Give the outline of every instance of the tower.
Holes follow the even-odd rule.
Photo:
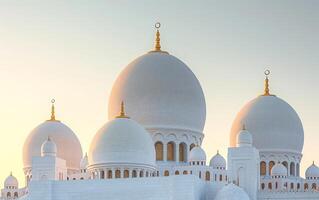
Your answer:
[[[257,200],[257,193],[259,186],[260,179],[259,164],[260,160],[259,156],[259,152],[256,148],[252,146],[252,137],[251,135],[244,126],[243,129],[238,133],[237,142],[237,147],[230,147],[228,150],[228,163],[229,177],[229,181],[237,185],[245,190],[249,196],[251,200]]]

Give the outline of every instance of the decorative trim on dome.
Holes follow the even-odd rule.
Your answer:
[[[164,53],[168,54],[168,52],[164,51],[161,50],[160,38],[160,34],[159,29],[161,26],[160,22],[158,22],[155,24],[155,28],[157,29],[156,33],[155,46],[154,50],[150,51],[149,52],[149,53],[158,52]]]
[[[52,99],[51,102],[52,106],[51,104],[51,118],[48,120],[46,121],[52,121],[61,122],[58,120],[56,120],[55,113],[55,107],[54,102],[55,104],[55,99]]]
[[[125,108],[123,100],[121,103],[121,108],[120,115],[115,118],[128,118],[130,117],[125,114]]]

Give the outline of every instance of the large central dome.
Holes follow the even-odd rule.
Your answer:
[[[117,115],[121,101],[125,101],[127,111],[133,119],[140,123],[146,128],[169,128],[186,129],[201,133],[204,127],[206,115],[206,108],[204,95],[199,82],[190,69],[179,59],[162,51],[152,51],[136,59],[127,66],[121,73],[114,84],[109,101],[109,119],[113,119]]]

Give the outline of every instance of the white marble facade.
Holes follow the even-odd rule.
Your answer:
[[[205,97],[199,81],[187,65],[177,58],[162,50],[160,44],[160,33],[157,29],[155,49],[137,58],[123,70],[115,81],[109,100],[109,121],[105,123],[95,135],[87,154],[83,155],[79,140],[74,132],[66,125],[55,118],[54,101],[51,110],[51,118],[32,130],[24,144],[23,151],[25,186],[20,188],[16,178],[11,173],[4,183],[4,187],[1,191],[1,199],[54,200],[100,200],[105,199],[124,200],[128,199],[177,200],[264,200],[269,199],[274,200],[293,199],[304,200],[319,199],[319,169],[314,163],[308,168],[304,178],[300,173],[304,135],[302,123],[296,111],[285,101],[270,93],[268,74],[266,72],[265,91],[243,107],[234,120],[230,136],[230,146],[228,150],[227,160],[218,153],[208,160],[205,152],[201,147],[204,136],[203,130],[206,118],[206,106]]]

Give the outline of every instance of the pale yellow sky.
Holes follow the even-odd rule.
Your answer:
[[[302,171],[311,164],[312,160],[319,161],[317,153],[319,137],[318,133],[317,118],[319,114],[318,75],[319,51],[318,26],[319,22],[318,1],[232,1],[203,1],[195,3],[180,1],[142,1],[138,2],[124,1],[120,3],[108,1],[67,1],[69,2],[0,0],[0,89],[1,93],[0,104],[0,161],[1,165],[0,176],[0,184],[11,171],[19,178],[20,184],[24,185],[22,166],[22,146],[26,137],[31,130],[50,116],[50,100],[55,97],[57,117],[69,126],[78,136],[82,144],[83,152],[87,151],[91,140],[96,132],[107,120],[108,96],[115,78],[126,65],[135,58],[151,49],[153,45],[154,35],[153,24],[157,21],[162,22],[162,47],[185,62],[193,71],[201,83],[206,96],[207,108],[204,146],[209,159],[219,149],[223,156],[227,155],[230,128],[235,115],[244,104],[261,93],[263,89],[264,70],[269,67],[272,71],[271,80],[272,92],[290,103],[301,117],[305,131],[305,141]]]

